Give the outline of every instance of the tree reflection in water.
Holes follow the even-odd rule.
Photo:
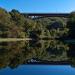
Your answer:
[[[62,61],[66,62],[70,61],[72,66],[74,66],[75,62],[75,50],[74,52],[75,47],[74,44],[69,44],[64,41],[54,40],[41,40],[39,41],[28,41],[22,42],[24,41],[18,42],[8,42],[10,43],[4,42],[0,42],[0,68],[4,68],[8,66],[12,68],[15,68],[19,66],[19,65],[26,64],[37,64],[35,63],[40,64],[41,62],[41,64],[45,63],[46,64],[50,64],[52,62],[57,62],[59,64],[58,62],[64,62]]]

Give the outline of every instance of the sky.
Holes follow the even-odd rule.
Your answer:
[[[75,11],[75,0],[0,0],[0,7],[1,7],[9,11],[11,11],[13,9],[19,10],[20,12],[31,13],[68,13],[74,11]]]

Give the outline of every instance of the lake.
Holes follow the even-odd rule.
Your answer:
[[[22,65],[17,68],[13,69],[12,69],[8,67],[4,69],[0,70],[0,75],[7,75],[5,74],[10,75],[75,75],[75,68],[73,68],[69,65]]]
[[[28,41],[21,41],[13,42],[15,41],[11,42],[0,42],[0,75],[7,75],[5,74],[10,75],[43,75],[41,74],[46,75],[75,75],[75,43],[74,43],[70,41],[69,42],[67,41],[68,42],[57,40],[42,40],[34,41],[30,41],[26,40]]]

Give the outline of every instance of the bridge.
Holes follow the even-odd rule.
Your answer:
[[[36,18],[37,17],[41,17],[39,18],[44,17],[66,17],[66,18],[71,14],[67,13],[23,13],[24,16],[32,17]]]

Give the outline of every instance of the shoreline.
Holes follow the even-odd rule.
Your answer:
[[[8,42],[19,41],[24,41],[33,40],[30,38],[0,38],[0,42]]]

